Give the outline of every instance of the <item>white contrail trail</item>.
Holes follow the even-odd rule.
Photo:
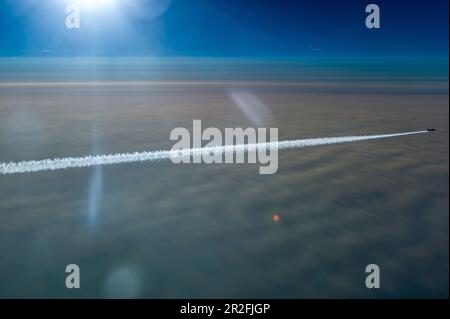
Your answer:
[[[280,150],[299,148],[324,145],[354,142],[395,137],[418,134],[429,133],[426,130],[418,131],[378,135],[368,135],[318,138],[289,140],[274,142],[251,144],[227,145],[223,146],[196,148],[180,150],[169,150],[149,152],[141,152],[117,154],[102,155],[68,158],[60,158],[31,161],[0,163],[0,174],[6,174],[23,173],[62,169],[87,167],[99,165],[105,165],[148,161],[152,162],[177,157],[197,156],[214,153],[214,154],[237,153],[260,150],[266,150],[273,148]]]

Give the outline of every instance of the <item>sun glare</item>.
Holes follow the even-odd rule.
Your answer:
[[[110,7],[116,4],[117,2],[117,0],[75,0],[75,3],[77,3],[81,6],[85,8],[95,8]]]

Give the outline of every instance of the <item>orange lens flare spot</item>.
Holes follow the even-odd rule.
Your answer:
[[[272,215],[272,221],[277,222],[278,222],[282,219],[281,218],[279,214],[276,214]]]

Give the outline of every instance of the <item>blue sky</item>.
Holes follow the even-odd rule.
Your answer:
[[[448,0],[413,1],[399,0],[394,1],[366,0],[339,1],[319,0],[310,1],[262,0],[118,0],[120,6],[81,10],[81,29],[72,31],[65,27],[65,6],[71,0],[0,0],[0,56],[7,56],[177,56],[261,57],[332,56],[412,56],[448,56]],[[365,5],[375,3],[381,7],[381,29],[365,29]]]

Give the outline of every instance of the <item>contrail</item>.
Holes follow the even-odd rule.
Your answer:
[[[429,133],[427,130],[418,131],[378,135],[368,135],[333,137],[327,137],[306,139],[288,140],[273,142],[250,144],[227,145],[223,146],[196,148],[180,150],[168,150],[149,152],[142,152],[102,155],[93,155],[81,157],[75,157],[48,159],[43,160],[0,163],[0,174],[6,174],[23,173],[86,167],[101,165],[105,165],[148,161],[152,162],[174,158],[183,158],[189,156],[200,156],[204,154],[208,154],[245,153],[249,151],[276,149],[283,150],[308,147],[335,144],[346,143],[370,140],[389,138],[416,134]]]

